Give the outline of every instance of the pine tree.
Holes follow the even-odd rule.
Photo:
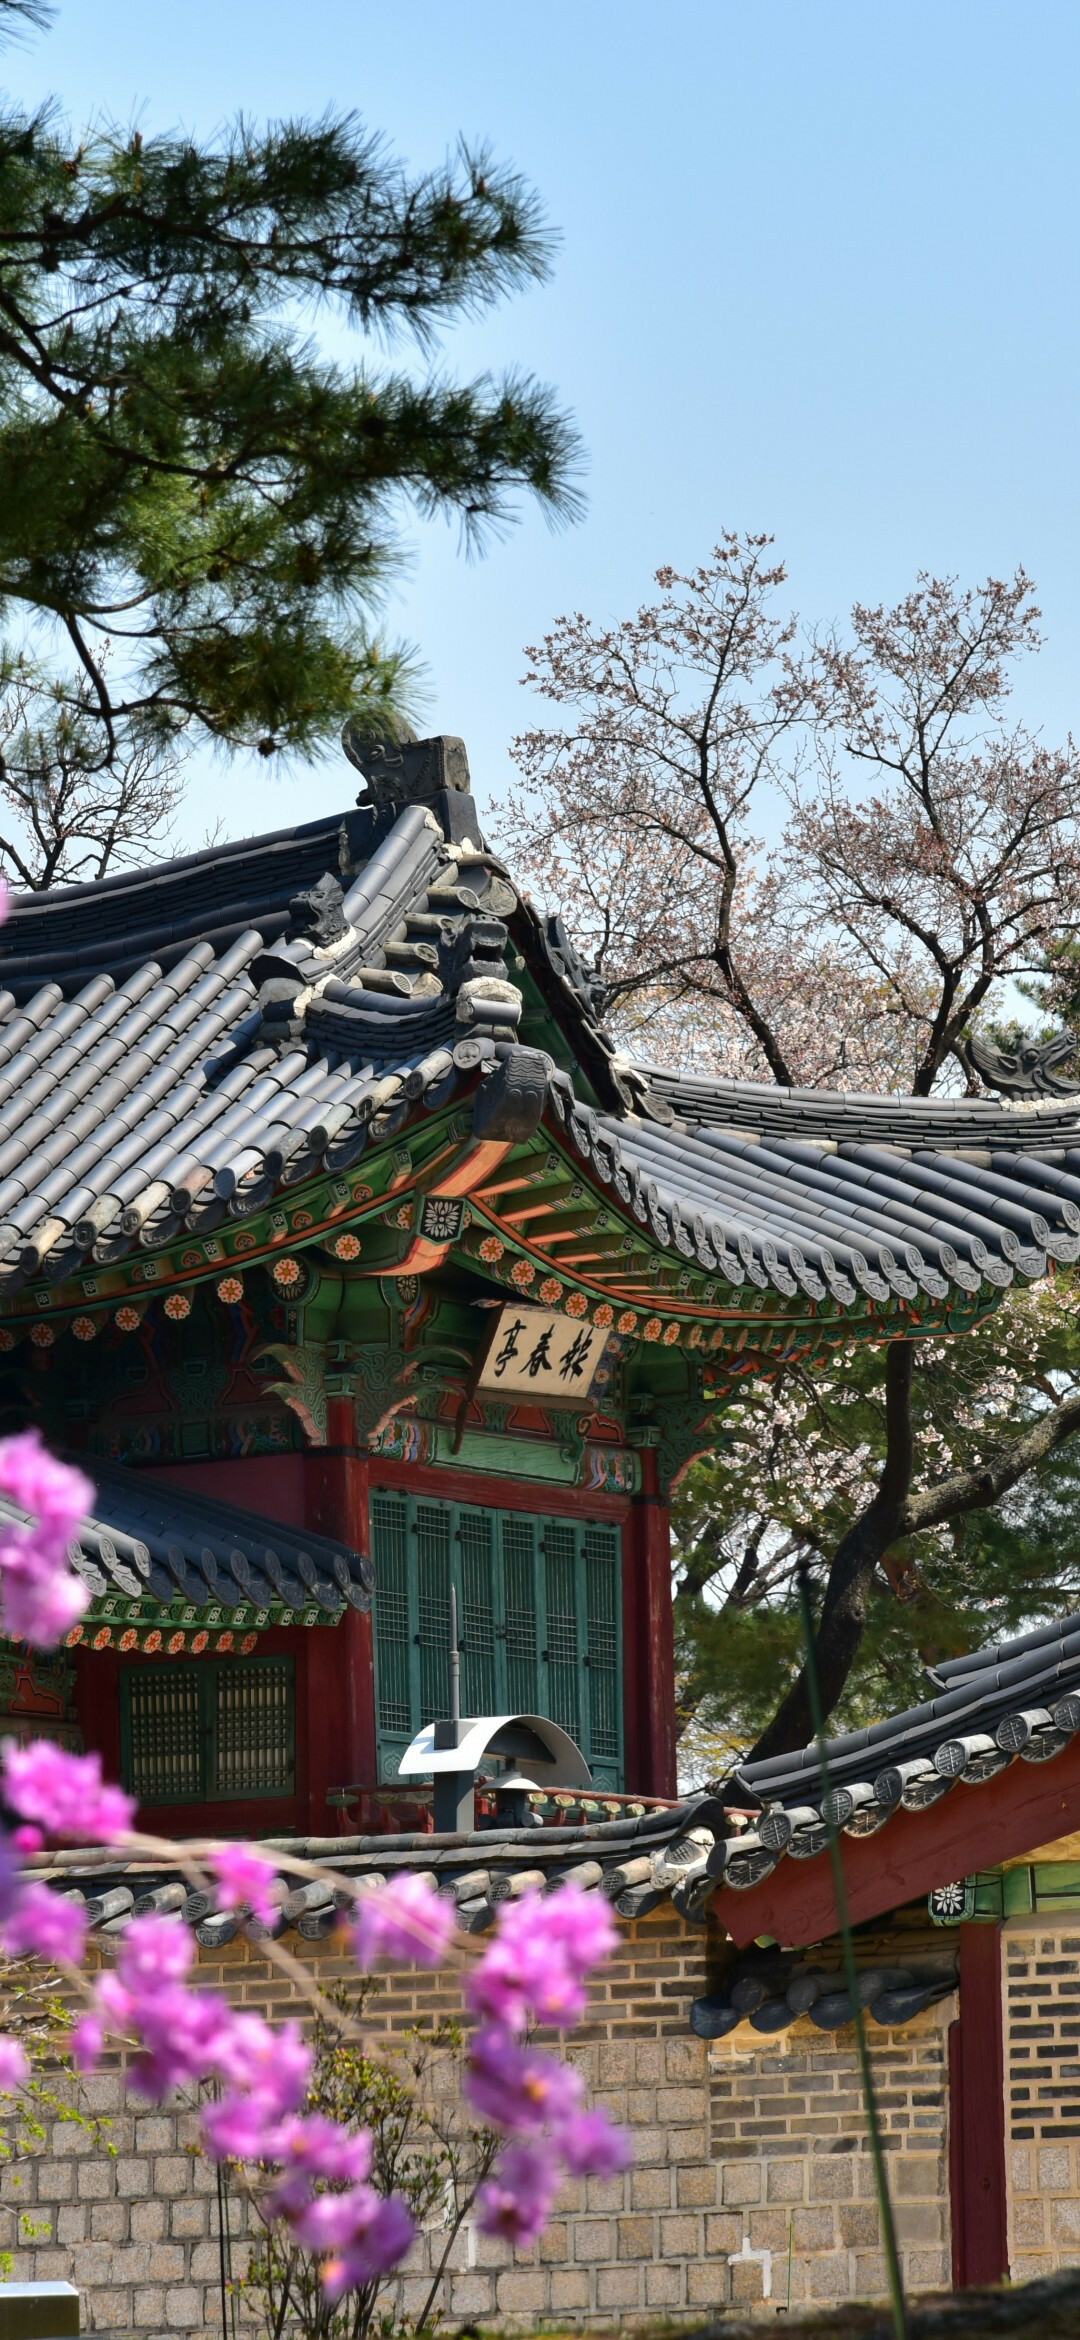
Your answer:
[[[50,105],[32,113],[10,104],[0,110],[0,622],[9,632],[0,682],[36,697],[29,725],[3,741],[4,760],[23,780],[41,760],[41,726],[58,728],[100,776],[143,756],[166,761],[183,738],[312,755],[351,711],[368,728],[393,727],[404,715],[411,679],[403,653],[382,647],[375,627],[381,591],[398,555],[403,507],[454,516],[474,542],[509,518],[517,492],[528,488],[554,517],[574,512],[575,433],[550,391],[522,376],[454,384],[431,367],[438,330],[547,275],[551,246],[536,197],[513,173],[463,148],[445,164],[415,177],[353,116],[256,128],[241,118],[212,144],[97,126],[76,142]],[[310,338],[317,312],[334,312],[365,341],[354,364],[329,359]],[[38,0],[0,0],[0,29],[11,35],[44,19]],[[387,349],[405,340],[421,363],[390,364]]]

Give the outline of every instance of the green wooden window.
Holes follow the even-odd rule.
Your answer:
[[[124,1786],[144,1804],[251,1798],[294,1792],[295,1746],[292,1661],[291,1657],[135,1667],[121,1672],[121,1766]]]
[[[376,1570],[375,1621],[378,1740],[382,1777],[395,1777],[398,1758],[422,1724],[448,1713],[449,1589],[456,1586],[460,1621],[464,1713],[538,1712],[561,1724],[581,1746],[598,1785],[620,1789],[623,1778],[621,1663],[620,1536],[615,1527],[494,1511],[376,1490],[372,1497],[372,1547]]]

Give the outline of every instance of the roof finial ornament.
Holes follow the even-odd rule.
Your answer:
[[[973,1070],[987,1086],[1010,1098],[1035,1098],[1045,1096],[1071,1096],[1080,1094],[1080,1083],[1059,1077],[1057,1068],[1071,1062],[1080,1052],[1080,1045],[1075,1034],[1067,1031],[1057,1034],[1047,1043],[1025,1042],[1014,1050],[1004,1050],[971,1035],[961,1040],[957,1051],[966,1069]]]
[[[468,757],[463,739],[452,735],[439,735],[421,740],[404,724],[396,737],[378,736],[363,731],[353,718],[347,719],[342,731],[342,744],[349,761],[361,772],[367,785],[357,802],[398,809],[408,805],[427,805],[438,810],[438,801],[443,794],[471,794]]]

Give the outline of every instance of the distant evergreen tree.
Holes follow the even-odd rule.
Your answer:
[[[455,515],[472,541],[508,518],[516,491],[527,487],[554,516],[573,512],[576,435],[550,391],[520,376],[455,385],[430,371],[331,360],[308,337],[313,314],[327,307],[382,347],[405,336],[428,358],[439,328],[547,275],[551,245],[536,198],[515,175],[464,149],[443,166],[414,177],[352,116],[255,128],[242,118],[211,144],[96,126],[77,143],[49,105],[32,114],[10,104],[0,109],[0,623],[8,627],[0,684],[30,700],[0,742],[23,824],[27,789],[41,816],[20,876],[31,885],[68,873],[69,803],[56,820],[57,765],[76,765],[112,782],[140,761],[163,780],[181,737],[311,755],[351,711],[372,728],[392,727],[404,715],[411,677],[403,653],[382,647],[373,625],[380,594],[398,552],[403,506]],[[35,0],[0,0],[0,33],[17,34],[48,14]]]

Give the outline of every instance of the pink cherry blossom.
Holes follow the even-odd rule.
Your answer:
[[[498,2156],[489,2179],[477,2191],[477,2223],[482,2233],[501,2236],[523,2250],[533,2245],[547,2224],[559,2185],[559,2164],[550,2149],[539,2143],[510,2145]]]
[[[194,1965],[196,1948],[191,1932],[180,1917],[149,1912],[130,1921],[124,1934],[117,1962],[116,1974],[125,1988],[137,1998],[163,1985],[182,1981]]]
[[[81,2017],[73,2027],[68,2044],[73,2064],[76,2070],[85,2075],[94,2073],[97,2069],[104,2051],[105,2038],[104,2025],[98,2015],[88,2014]]]
[[[274,2029],[250,2011],[231,2018],[217,2046],[217,2067],[222,2077],[238,2090],[261,2102],[269,2119],[297,2110],[302,2102],[310,2079],[313,2055],[295,2020]]]
[[[559,2130],[558,2148],[567,2169],[574,2175],[608,2178],[629,2167],[633,2159],[632,2142],[627,2132],[616,2127],[605,2110],[600,2107],[578,2113]]]
[[[470,2047],[465,2087],[472,2108],[492,2126],[514,2136],[532,2137],[543,2131],[556,2131],[580,2110],[584,2085],[578,2072],[555,2057],[533,2048],[524,2048],[506,2031],[492,2024],[475,2035]]]
[[[276,1872],[271,1862],[249,1845],[238,1842],[217,1846],[210,1856],[210,1865],[221,1887],[220,1906],[224,1909],[247,1908],[256,1919],[270,1927],[278,1913],[279,1901]]]
[[[32,1954],[53,1963],[74,1965],[81,1962],[88,1922],[84,1905],[68,1900],[42,1883],[32,1881],[21,1885],[0,1930],[4,1950],[12,1957]]]
[[[339,2255],[325,2263],[323,2271],[323,2287],[328,2300],[335,2301],[351,2289],[358,2288],[391,2271],[405,2256],[412,2242],[415,2230],[413,2221],[401,2197],[391,2195],[380,2203],[377,2212],[363,2233]]]
[[[290,2222],[293,2233],[306,2247],[319,2251],[340,2250],[354,2242],[372,2223],[379,2208],[380,2198],[370,2186],[361,2184],[345,2192],[324,2192],[311,2198]]]
[[[585,1981],[592,1967],[613,1948],[618,1933],[610,1906],[602,1896],[585,1892],[570,1882],[545,1898],[533,1892],[501,1907],[495,1937],[468,1981],[466,1996],[471,2010],[480,2016],[520,2032],[534,2021],[565,2029],[580,2020],[586,2004]]]
[[[24,2049],[18,2041],[9,2035],[0,2033],[0,2094],[10,2094],[25,2086],[30,2076],[30,2065]]]
[[[102,1783],[102,1760],[97,1752],[79,1756],[43,1738],[21,1745],[10,1738],[2,1743],[3,1794],[7,1803],[27,1821],[38,1823],[52,1836],[74,1838],[84,1844],[120,1842],[133,1826],[135,1802],[118,1787]]]
[[[441,1964],[456,1927],[453,1905],[440,1897],[424,1879],[408,1873],[382,1887],[363,1892],[355,1902],[352,1920],[352,1941],[357,1963],[367,1972],[382,1958],[407,1960],[427,1968]]]
[[[25,1523],[6,1519],[0,1522],[0,1624],[9,1638],[27,1641],[42,1649],[54,1648],[89,1605],[90,1590],[72,1571],[67,1553],[91,1507],[94,1490],[82,1473],[52,1457],[34,1429],[0,1442],[0,1489],[30,1516]]]

